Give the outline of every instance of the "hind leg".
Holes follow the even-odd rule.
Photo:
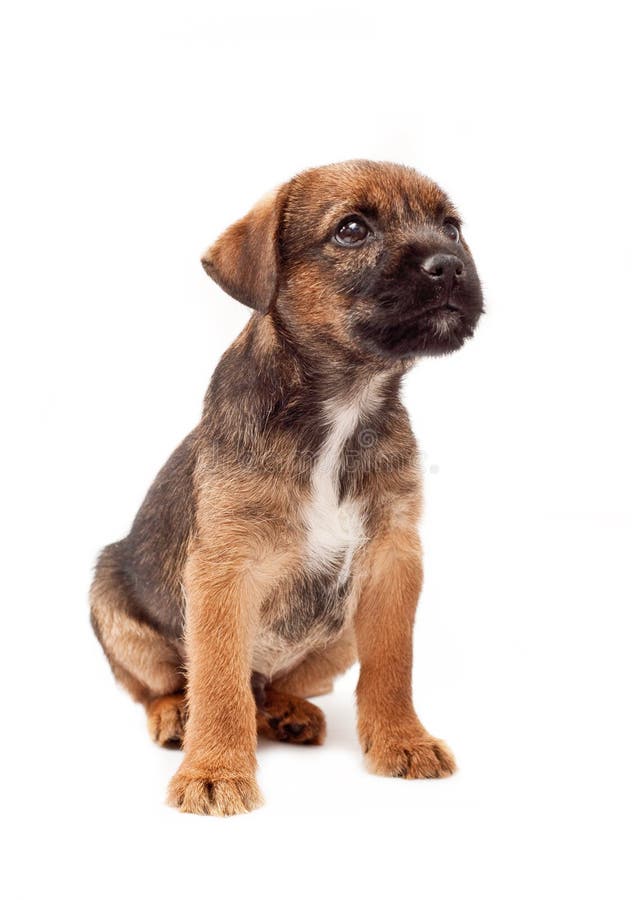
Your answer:
[[[272,686],[275,690],[301,697],[313,697],[330,693],[333,689],[333,681],[336,676],[345,672],[356,660],[356,647],[353,629],[349,629],[333,644],[324,649],[312,651],[296,668],[272,681]]]
[[[183,736],[185,678],[182,670],[182,662],[178,647],[149,625],[134,618],[129,612],[123,585],[119,581],[117,570],[111,567],[103,568],[98,567],[91,591],[91,622],[116,678],[135,700],[143,704],[146,709],[150,734],[160,745],[179,744]]]
[[[152,739],[162,746],[180,746],[184,735],[185,716],[185,679],[180,670],[181,663],[176,649],[160,635],[144,623],[140,623],[120,612],[111,610],[108,614],[97,612],[94,607],[92,619],[95,630],[116,678],[135,700],[143,704],[146,710],[149,733]]]

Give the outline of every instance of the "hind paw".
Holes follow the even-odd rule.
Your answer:
[[[271,690],[267,690],[264,705],[257,710],[258,733],[270,739],[288,743],[314,745],[323,743],[326,731],[325,715],[318,707],[305,699],[294,697]]]
[[[183,742],[186,716],[185,696],[181,693],[158,697],[149,703],[146,708],[148,729],[152,739],[162,747],[180,748]]]

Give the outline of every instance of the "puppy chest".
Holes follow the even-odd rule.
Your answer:
[[[325,646],[337,638],[351,621],[355,607],[356,597],[353,574],[354,557],[364,538],[362,519],[358,505],[353,502],[338,503],[328,491],[326,496],[313,496],[303,509],[304,541],[298,568],[282,577],[276,584],[261,610],[261,627],[255,650],[255,669],[269,676],[287,670],[313,650]]]
[[[320,484],[312,493],[311,499],[304,508],[302,517],[305,530],[304,553],[305,565],[310,573],[330,573],[338,583],[344,583],[349,577],[354,556],[364,540],[364,527],[360,504],[351,500],[338,501],[336,493],[331,484]]]
[[[357,425],[359,412],[356,407],[342,406],[331,413],[330,426],[325,441],[312,466],[309,494],[300,513],[305,535],[304,557],[308,571],[314,573],[331,572],[341,585],[348,579],[354,555],[365,539],[361,502],[357,500],[340,496],[340,475],[344,463],[343,454],[345,445]]]
[[[310,652],[335,640],[352,619],[356,603],[353,571],[356,554],[366,540],[364,499],[341,496],[340,486],[345,446],[358,424],[360,415],[360,402],[345,405],[333,405],[324,410],[328,426],[323,444],[313,460],[308,487],[298,512],[301,537],[299,568],[280,580],[262,609],[263,619],[254,661],[264,673],[280,672],[290,668]]]

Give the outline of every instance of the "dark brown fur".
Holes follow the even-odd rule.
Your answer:
[[[286,184],[220,237],[204,258],[205,270],[231,294],[257,311],[218,364],[206,394],[202,419],[157,476],[126,539],[106,548],[98,560],[91,596],[91,619],[117,679],[146,707],[151,735],[162,745],[184,745],[185,758],[170,788],[170,801],[185,811],[226,814],[248,810],[260,802],[254,775],[257,731],[274,739],[319,744],[324,738],[324,717],[305,697],[330,690],[333,678],[360,656],[359,734],[372,769],[383,774],[422,778],[450,773],[453,757],[420,725],[410,700],[411,634],[421,579],[418,521],[420,485],[415,442],[399,395],[400,379],[418,355],[451,352],[472,334],[482,307],[478,278],[463,238],[451,246],[447,222],[458,222],[456,212],[438,187],[409,168],[363,161],[309,170]],[[335,431],[334,422],[351,407],[357,416],[337,451],[337,501],[355,511],[364,532],[348,565],[346,544],[319,566],[307,564],[308,516],[316,499],[316,468]],[[462,277],[444,284],[421,267],[430,254],[451,252],[461,261]],[[343,247],[333,236],[340,220],[355,212],[371,229],[364,246]],[[271,668],[253,693],[252,674],[260,659]]]

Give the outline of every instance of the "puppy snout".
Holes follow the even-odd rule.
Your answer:
[[[422,264],[421,268],[428,276],[437,282],[450,285],[457,279],[461,278],[464,272],[464,266],[461,260],[456,256],[452,254],[441,254],[439,253],[427,258]]]

